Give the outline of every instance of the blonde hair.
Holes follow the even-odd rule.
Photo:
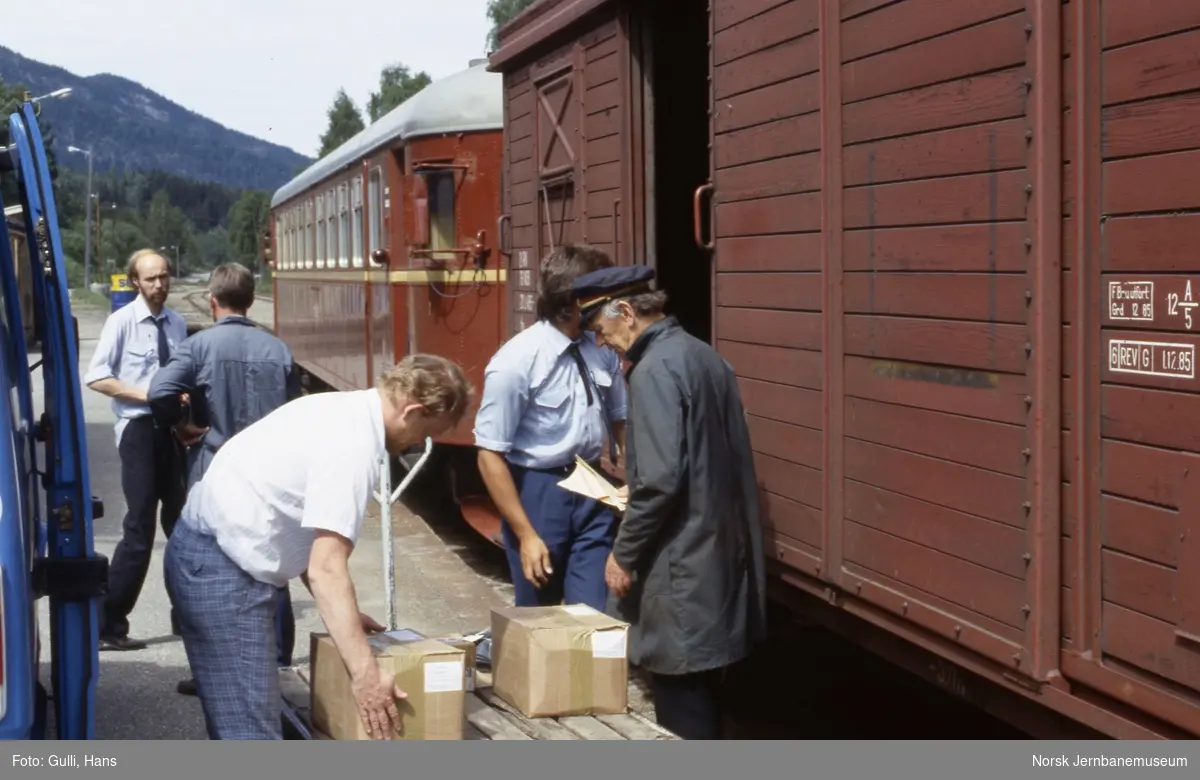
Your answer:
[[[169,274],[171,268],[170,261],[157,250],[149,248],[145,248],[135,251],[128,260],[126,274],[129,281],[133,282],[138,280],[138,261],[143,258],[151,256],[156,256],[161,258],[167,266]]]
[[[467,379],[461,367],[452,361],[436,355],[422,354],[413,354],[405,357],[396,365],[381,375],[377,387],[397,404],[414,403],[425,407],[431,417],[438,418],[448,418],[457,426],[465,412],[474,389]]]

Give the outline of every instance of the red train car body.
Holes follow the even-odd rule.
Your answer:
[[[333,391],[372,387],[377,377],[406,354],[427,351],[457,360],[477,386],[507,327],[506,272],[495,243],[501,183],[499,179],[502,141],[501,80],[481,63],[434,83],[362,131],[278,190],[271,201],[275,332],[289,344],[307,379]],[[437,442],[441,447],[472,446],[473,407],[460,426]]]
[[[1038,735],[1068,732],[1081,725],[1118,738],[1195,738],[1200,732],[1200,400],[1196,369],[1200,259],[1200,68],[1193,53],[1200,35],[1200,4],[1190,0],[709,0],[541,0],[504,28],[490,67],[504,76],[506,254],[513,330],[532,322],[537,263],[558,241],[587,241],[610,250],[619,262],[655,264],[685,328],[715,345],[740,375],[764,501],[773,592],[779,599]]]

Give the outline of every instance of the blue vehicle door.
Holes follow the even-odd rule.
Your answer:
[[[94,737],[94,701],[98,670],[98,598],[107,579],[107,559],[93,552],[93,518],[101,509],[90,493],[85,429],[79,380],[78,334],[70,308],[67,276],[45,149],[33,105],[28,102],[9,118],[10,152],[21,195],[34,291],[36,327],[42,346],[40,369],[43,373],[44,409],[35,427],[35,435],[44,447],[43,487],[46,492],[45,531],[46,555],[34,558],[30,579],[34,597],[49,597],[52,677],[56,715],[56,736],[61,739],[89,739]]]
[[[31,574],[36,553],[37,517],[33,502],[32,459],[28,456],[33,452],[31,400],[28,364],[10,236],[6,219],[0,219],[0,739],[23,739],[38,733],[41,714],[36,693],[36,609],[31,587]],[[0,199],[0,212],[6,205]]]

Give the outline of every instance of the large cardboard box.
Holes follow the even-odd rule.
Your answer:
[[[407,698],[396,702],[402,721],[401,733],[393,738],[408,740],[461,740],[463,736],[464,708],[464,654],[462,650],[431,639],[410,639],[378,633],[367,638],[382,668],[392,673]],[[326,634],[313,633],[311,639],[311,656],[312,676],[311,703],[313,726],[336,740],[370,740],[359,715],[348,672],[331,638]]]
[[[509,607],[492,609],[492,642],[493,689],[495,693],[528,717],[554,717],[574,715],[621,714],[627,710],[628,688],[628,669],[627,656],[628,624],[583,605],[550,607]]]

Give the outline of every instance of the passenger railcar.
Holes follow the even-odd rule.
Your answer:
[[[513,330],[532,322],[537,262],[559,241],[584,240],[604,246],[622,262],[654,264],[685,328],[716,345],[741,378],[763,498],[773,594],[785,603],[1036,734],[1063,734],[1083,725],[1118,738],[1196,738],[1200,733],[1200,391],[1196,369],[1200,257],[1200,73],[1193,55],[1200,28],[1200,3],[1036,0],[540,0],[502,30],[490,67],[504,76],[507,254]]]
[[[502,135],[502,78],[487,71],[485,61],[478,61],[466,70],[435,82],[321,159],[276,192],[270,205],[275,331],[291,347],[308,383],[316,389],[349,390],[371,387],[378,376],[407,353],[433,352],[459,361],[474,384],[481,387],[483,370],[507,328],[506,272],[497,249]],[[460,426],[438,441],[441,449],[463,449],[468,457],[436,460],[444,469],[460,462],[473,469],[473,405]]]

